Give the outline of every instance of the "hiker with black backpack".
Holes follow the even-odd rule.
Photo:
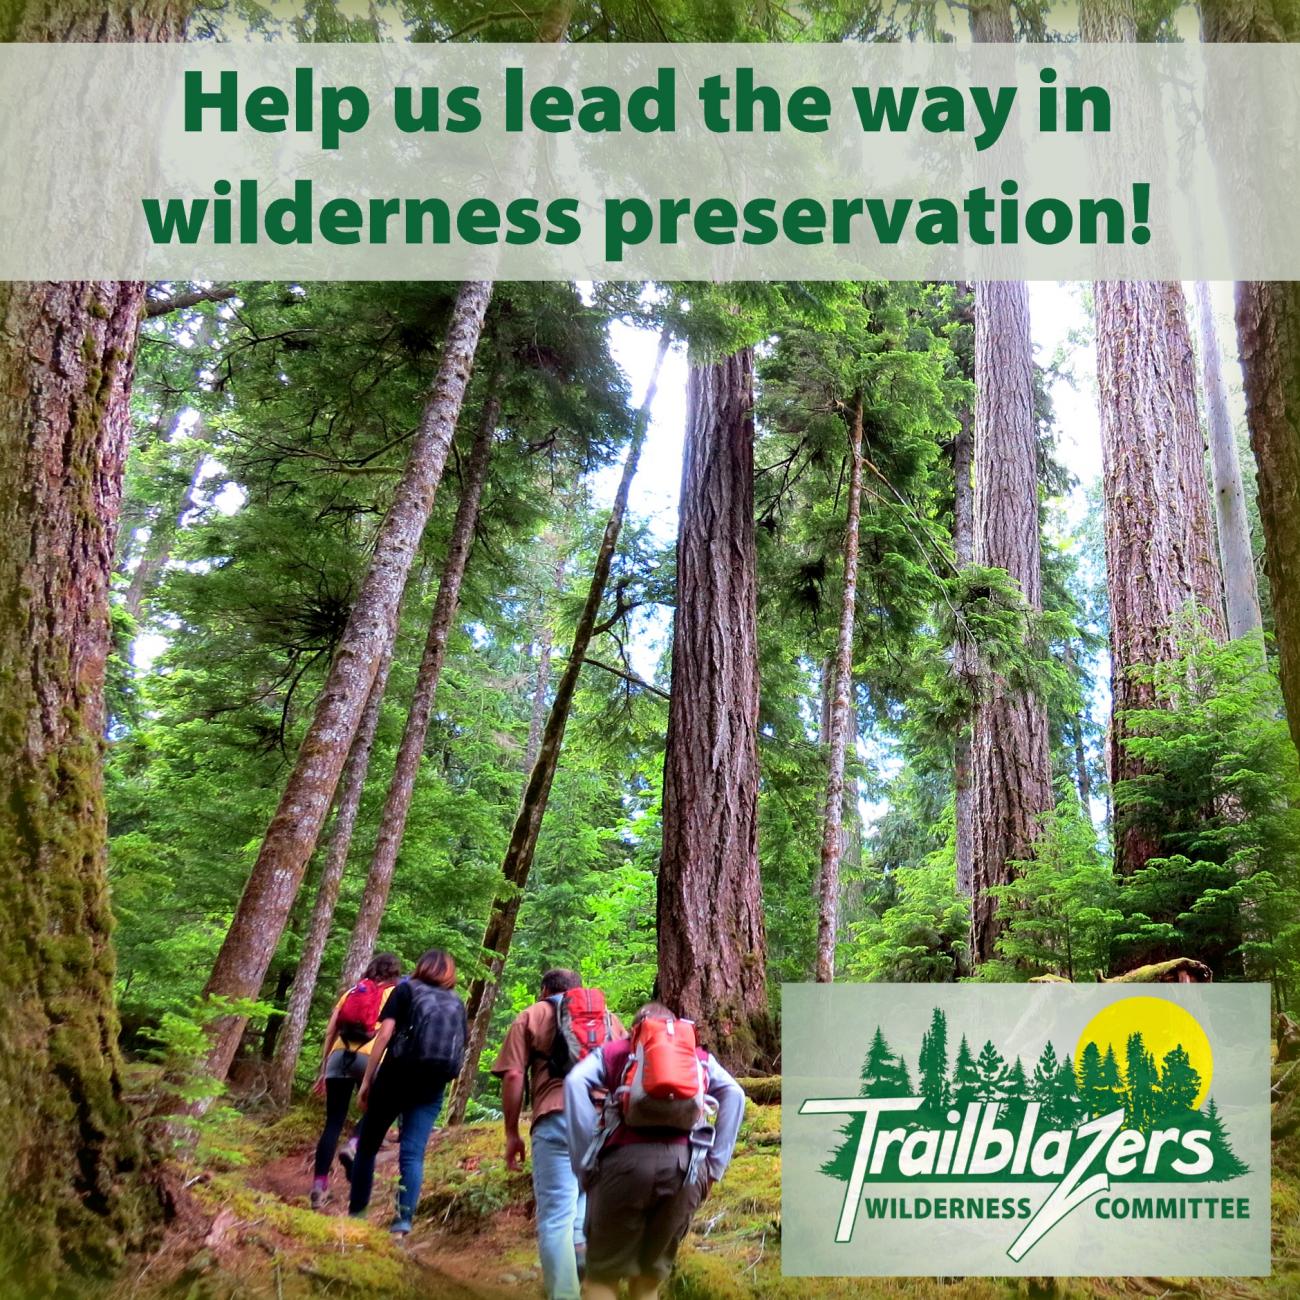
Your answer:
[[[526,1154],[518,1125],[527,1093],[531,1093],[532,1174],[539,1254],[547,1300],[578,1300],[585,1247],[582,1224],[586,1205],[570,1164],[563,1084],[571,1069],[607,1042],[623,1034],[622,1026],[608,1010],[601,990],[582,987],[580,976],[574,971],[556,968],[543,974],[538,1000],[522,1011],[511,1025],[491,1072],[501,1077],[507,1166],[518,1171]]]
[[[400,984],[386,1002],[357,1101],[366,1115],[361,1126],[351,1173],[350,1215],[364,1216],[371,1197],[376,1156],[390,1126],[400,1118],[399,1175],[396,1216],[389,1229],[398,1239],[409,1235],[422,1184],[425,1154],[448,1084],[457,1077],[462,1067],[468,1030],[465,1006],[454,992],[457,971],[453,958],[443,950],[431,949],[420,958],[409,980]]]
[[[566,1077],[565,1092],[572,1168],[587,1193],[587,1300],[616,1300],[620,1279],[628,1279],[630,1300],[654,1300],[669,1274],[696,1209],[729,1165],[745,1107],[745,1092],[712,1055],[698,1048],[693,1024],[653,1001],[638,1010],[630,1036],[592,1053]]]
[[[394,953],[380,953],[373,958],[360,981],[340,997],[327,1024],[320,1072],[313,1086],[313,1093],[326,1099],[325,1121],[316,1149],[310,1201],[313,1209],[321,1208],[327,1200],[330,1170],[347,1117],[353,1093],[363,1081],[384,1006],[401,976],[400,962]]]

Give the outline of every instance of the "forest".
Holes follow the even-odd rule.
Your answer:
[[[654,995],[698,1023],[702,1043],[753,1087],[732,1235],[699,1247],[678,1295],[841,1294],[779,1290],[779,1193],[772,1212],[784,981],[1247,980],[1271,986],[1278,1041],[1275,1136],[1276,1269],[1300,1261],[1296,1005],[1300,973],[1300,289],[1289,283],[772,282],[211,282],[184,283],[0,283],[0,937],[10,970],[0,1009],[0,1295],[518,1295],[517,1282],[435,1284],[381,1241],[365,1274],[346,1271],[365,1235],[324,1239],[269,1168],[300,1168],[326,1017],[375,952],[453,954],[471,1030],[432,1196],[447,1231],[467,1225],[509,1257],[526,1188],[501,1168],[492,1055],[546,968],[573,967],[623,1013]],[[447,1],[186,4],[177,0],[9,1],[0,10],[3,40],[578,41],[1293,40],[1300,28],[1291,0],[1082,0],[1077,9],[984,0],[969,5],[563,0],[530,8]],[[250,1222],[273,1235],[257,1266],[224,1258]],[[720,1278],[749,1270],[754,1290],[725,1290]]]

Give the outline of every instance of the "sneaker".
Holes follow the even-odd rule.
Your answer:
[[[394,1242],[400,1243],[411,1233],[412,1225],[409,1221],[398,1219],[391,1224],[389,1231]]]
[[[355,1157],[355,1151],[350,1144],[341,1149],[338,1155],[338,1160],[344,1171],[347,1180],[350,1184],[352,1180],[352,1174]]]
[[[329,1193],[327,1188],[312,1187],[310,1194],[310,1205],[312,1210],[320,1210],[329,1202]]]

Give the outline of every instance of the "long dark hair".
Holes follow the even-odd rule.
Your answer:
[[[401,975],[401,963],[396,954],[389,952],[376,954],[365,969],[364,978],[380,983],[393,982],[399,979]]]
[[[426,951],[419,959],[412,974],[412,978],[426,984],[448,990],[454,989],[456,982],[456,968],[454,960],[448,952],[437,948]]]

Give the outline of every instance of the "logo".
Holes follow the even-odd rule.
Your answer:
[[[784,1199],[795,1220],[783,1219],[786,1271],[805,1274],[1244,1273],[1268,1271],[1268,1009],[1266,988],[1158,986],[955,986],[790,986],[785,990],[783,1059],[824,1069],[823,1078],[785,1076],[783,1110]],[[852,1031],[823,1034],[820,1047],[791,1041],[837,1020]],[[853,1078],[842,1072],[855,1041],[859,1063]]]

